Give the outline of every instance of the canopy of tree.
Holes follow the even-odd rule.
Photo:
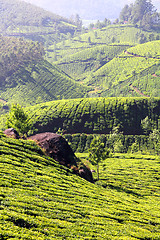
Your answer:
[[[152,0],[136,0],[134,4],[126,5],[125,5],[120,14],[120,20],[123,22],[128,22],[136,24],[140,24],[141,27],[148,28],[148,29],[152,27],[152,25],[160,23],[159,22],[159,15],[157,12],[157,11],[151,1]]]

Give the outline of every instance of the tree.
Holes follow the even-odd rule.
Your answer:
[[[128,22],[131,16],[131,12],[132,10],[133,4],[129,6],[130,5],[126,4],[120,13],[120,21],[124,22],[127,21]]]
[[[134,4],[126,5],[125,5],[120,14],[120,20],[121,22],[128,21],[134,24],[138,24],[142,27],[146,29],[150,29],[151,28],[153,24],[158,23],[158,13],[157,13],[155,8],[151,1],[152,0],[136,0]]]
[[[75,23],[79,30],[80,29],[82,28],[82,20],[81,20],[79,15],[77,13],[75,16]]]
[[[119,131],[119,127],[117,126],[113,127],[113,128],[109,135],[108,142],[108,143],[110,150],[114,152],[114,153],[116,152],[120,152],[120,153],[124,152],[123,140],[124,136],[123,138],[123,133]]]
[[[91,43],[91,37],[88,37],[88,43]]]
[[[149,119],[148,115],[145,119],[141,120],[141,127],[143,130],[144,134],[149,135],[151,133],[153,126],[151,119]]]
[[[156,23],[157,19],[156,9],[155,8],[151,1],[152,0],[136,0],[136,1],[133,7],[132,12],[132,23],[139,23],[141,27],[149,29],[151,27],[153,23]]]
[[[152,131],[149,135],[149,141],[150,147],[152,147],[155,153],[156,152],[158,154],[160,154],[160,131],[157,129],[153,129],[153,133]]]
[[[19,104],[13,104],[7,117],[6,123],[6,127],[9,128],[14,128],[19,134],[21,136],[27,135],[29,131],[33,128],[33,124],[32,124],[28,115],[24,110]]]
[[[108,157],[109,157],[109,150],[105,148],[103,141],[102,143],[99,137],[95,137],[92,141],[90,145],[90,147],[88,151],[89,151],[89,158],[92,164],[97,166],[97,180],[99,180],[99,163],[104,160]]]

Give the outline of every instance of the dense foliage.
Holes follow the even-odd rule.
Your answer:
[[[82,98],[84,99],[63,100],[59,101],[55,101],[37,105],[32,107],[28,109],[28,113],[34,124],[36,128],[38,128],[39,132],[51,131],[56,132],[59,128],[64,129],[64,133],[110,133],[114,126],[119,127],[119,130],[124,132],[124,134],[134,135],[144,133],[141,125],[141,121],[147,117],[153,122],[153,128],[159,129],[160,109],[160,98],[151,99],[153,98]]]
[[[37,42],[27,41],[22,38],[6,37],[0,36],[0,54],[1,52],[0,59],[0,80],[1,78],[0,86],[2,86],[6,80],[7,77],[14,73],[17,69],[21,67],[25,64],[34,60],[39,60],[43,59],[44,51],[44,49],[42,45]]]
[[[23,108],[18,104],[14,105],[12,105],[11,109],[7,117],[6,126],[6,128],[13,128],[17,131],[20,136],[24,136],[25,134],[27,137],[28,132],[31,131],[32,127],[33,127],[30,123],[30,119],[29,117]]]
[[[100,137],[101,142],[103,142],[105,147],[112,153],[112,152],[117,153],[141,153],[156,154],[160,154],[160,131],[156,130],[151,131],[149,135],[125,135],[124,136],[122,132],[115,133],[114,131],[109,132],[111,133],[106,135],[104,134],[98,134],[99,139]],[[67,140],[72,148],[75,152],[80,153],[88,152],[90,145],[92,141],[97,135],[93,134],[83,134],[78,133],[76,134],[65,134],[64,136]]]
[[[47,239],[105,239],[116,240],[125,239],[129,240],[138,239],[150,239],[157,240],[159,235],[159,207],[158,203],[159,199],[158,190],[159,184],[158,180],[159,162],[159,158],[154,156],[118,155],[103,162],[100,168],[103,180],[103,182],[99,182],[104,188],[90,183],[72,174],[70,170],[58,165],[53,159],[45,156],[36,144],[30,141],[18,140],[7,138],[0,134],[0,191],[0,205],[1,209],[0,228],[0,235],[1,239]]]
[[[0,89],[0,94],[1,98],[6,100],[7,102],[18,103],[24,106],[29,105],[33,105],[37,103],[40,103],[53,100],[65,98],[73,98],[84,97],[87,93],[88,89],[77,83],[60,70],[52,65],[43,59],[39,61],[34,61],[27,63],[14,72],[3,81]]]
[[[152,28],[155,24],[159,25],[159,15],[156,10],[154,6],[151,1],[152,0],[136,0],[134,4],[126,5],[125,5],[120,14],[120,20],[124,22],[126,21],[129,22],[136,24],[138,23],[142,27],[148,29]]]

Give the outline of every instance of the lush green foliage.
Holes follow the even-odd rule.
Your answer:
[[[22,107],[18,104],[14,105],[12,105],[11,109],[7,117],[6,126],[6,128],[13,128],[17,131],[19,135],[27,135],[28,132],[34,129],[31,128],[33,127],[31,123],[30,124],[30,119],[29,117]]]
[[[150,133],[149,135],[123,135],[123,133],[119,133],[117,134],[113,131],[109,134],[98,134],[98,136],[102,142],[103,142],[105,147],[111,151],[109,152],[120,153],[137,153],[137,152],[141,153],[156,154],[160,154],[160,131],[153,129]],[[78,133],[76,134],[65,134],[64,136],[67,140],[72,148],[76,153],[81,153],[88,152],[88,150],[92,141],[97,135],[93,134],[83,134]]]
[[[52,42],[59,40],[63,36],[65,36],[67,32],[73,33],[77,27],[70,21],[64,18],[33,5],[23,1],[15,0],[11,2],[10,0],[0,0],[1,11],[0,9],[1,16],[0,23],[1,33],[14,36],[22,36],[45,43],[49,42],[54,43]]]
[[[157,157],[149,156],[138,156],[134,155],[126,156],[119,156],[109,159],[101,165],[101,171],[106,181],[102,182],[106,189],[88,182],[72,174],[70,170],[58,165],[53,159],[44,156],[41,151],[33,142],[6,138],[1,133],[0,144],[0,169],[1,206],[0,230],[1,238],[6,239],[48,239],[107,239],[114,240],[125,239],[129,240],[138,239],[158,239],[159,233],[159,227],[158,182],[159,160]]]
[[[109,156],[109,151],[107,151],[103,142],[102,143],[100,139],[97,135],[97,137],[95,137],[92,141],[90,145],[90,148],[88,150],[89,154],[89,158],[92,164],[97,166],[97,180],[99,180],[99,163],[104,160]]]
[[[59,128],[64,130],[65,133],[109,133],[115,126],[119,127],[119,130],[124,132],[124,134],[134,135],[143,133],[141,124],[141,120],[145,119],[148,116],[152,120],[154,124],[154,128],[159,128],[160,108],[160,102],[159,98],[92,98],[84,98],[82,99],[75,99],[55,101],[37,105],[31,107],[27,109],[29,115],[39,132],[50,131],[56,132]]]
[[[0,54],[1,52],[0,61],[0,75],[1,81],[0,86],[2,87],[4,83],[6,77],[7,77],[14,73],[19,67],[24,65],[25,63],[30,62],[34,60],[39,60],[43,58],[44,52],[43,46],[37,42],[27,41],[22,38],[6,37],[0,36]]]
[[[123,52],[129,46],[123,45],[103,45],[102,43],[102,45],[85,49],[74,54],[64,57],[60,60],[59,60],[57,64],[60,68],[61,69],[71,76],[79,80],[84,78],[88,73],[90,74],[98,69],[115,57],[119,54]]]
[[[79,81],[82,85],[92,86],[93,89],[88,96],[99,96],[100,93],[102,97],[144,96],[160,96],[159,87],[159,76],[154,77],[155,72],[159,72],[160,68],[159,63],[158,50],[156,51],[160,41],[154,41],[159,39],[159,33],[154,31],[144,31],[131,25],[110,25],[103,28],[90,31],[72,38],[70,36],[68,40],[64,40],[59,43],[49,47],[46,56],[48,60],[57,64],[65,72],[70,76]],[[139,44],[134,48],[129,49],[129,45],[134,45]],[[141,44],[147,42],[149,43],[142,45]],[[138,52],[143,54],[138,54]]]
[[[15,103],[19,103],[24,106],[27,105],[35,105],[33,104],[49,101],[56,99],[69,98],[73,98],[84,97],[87,93],[88,89],[77,83],[60,70],[46,61],[42,60],[40,61],[33,61],[26,64],[20,68],[12,74],[6,78],[2,85],[0,89],[0,94],[1,98],[7,100],[5,101]]]
[[[140,26],[146,29],[148,29],[152,28],[155,24],[159,25],[158,14],[154,6],[151,1],[152,0],[136,0],[134,4],[130,4],[130,6],[126,5],[125,6],[122,10],[120,14],[120,19],[123,23],[125,21],[130,22],[136,24],[138,23]]]

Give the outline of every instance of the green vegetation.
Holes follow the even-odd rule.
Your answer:
[[[53,100],[65,98],[76,98],[85,96],[89,90],[87,87],[84,87],[70,78],[64,73],[56,67],[55,67],[48,62],[42,59],[43,60],[29,62],[22,66],[9,76],[3,80],[0,89],[0,98],[4,99],[9,103],[19,103],[24,106],[29,105],[33,105],[35,104]]]
[[[64,57],[55,64],[61,69],[68,74],[73,78],[75,78],[79,80],[83,79],[88,73],[90,74],[94,72],[105,64],[110,61],[116,56],[124,51],[129,46],[123,45],[102,45],[89,48],[80,51],[74,54]]]
[[[0,131],[0,239],[32,239],[38,240],[72,239],[139,240],[158,240],[160,235],[159,178],[160,160],[160,36],[156,20],[158,16],[150,0],[136,0],[135,4],[125,6],[120,15],[120,24],[117,19],[113,24],[107,19],[103,22],[98,21],[95,25],[90,25],[89,29],[83,29],[81,20],[77,14],[73,22],[22,1],[0,0],[0,11],[1,15],[0,24],[1,33],[0,42],[0,129],[4,131],[5,127],[13,127],[22,135],[26,134],[31,135],[36,128],[40,132],[57,132],[64,135],[74,151],[80,159],[79,165],[83,163],[94,171],[97,167],[97,172],[93,173],[95,184],[91,184],[75,174],[73,170],[60,165],[53,159],[49,157],[32,141],[8,138]],[[21,108],[17,103],[21,104],[25,109]]]
[[[46,59],[52,63],[56,64],[61,69],[74,79],[79,81],[83,85],[88,86],[92,86],[93,89],[88,96],[92,97],[99,96],[100,93],[102,97],[144,96],[150,96],[155,97],[160,96],[159,87],[159,76],[154,74],[160,71],[158,52],[159,40],[160,36],[158,32],[154,31],[146,31],[132,25],[110,25],[101,29],[92,30],[88,32],[60,42],[49,47],[46,53]],[[135,45],[137,45],[133,48],[129,48]],[[90,42],[87,41],[89,37]],[[143,45],[142,43],[147,43]]]
[[[103,142],[105,147],[110,150],[111,153],[134,153],[153,154],[160,154],[160,133],[157,129],[153,129],[150,133],[149,135],[123,135],[123,133],[118,133],[114,132],[114,128],[113,131],[109,134],[83,134],[85,133],[79,134],[81,133],[73,134],[65,134],[64,136],[67,140],[74,151],[74,152],[79,153],[87,153],[90,147],[90,145],[93,139],[98,136],[102,142]]]
[[[23,136],[28,134],[29,131],[34,130],[31,128],[33,128],[32,124],[30,122],[29,116],[27,114],[21,106],[17,104],[18,105],[12,105],[11,109],[7,117],[6,126],[6,128],[13,128],[17,131],[19,135]]]
[[[30,117],[33,121],[34,125],[40,132],[51,131],[56,132],[59,128],[64,130],[65,133],[103,133],[108,134],[115,126],[120,128],[118,129],[124,132],[125,135],[136,135],[143,134],[142,126],[141,125],[141,121],[147,117],[153,121],[154,128],[159,129],[160,107],[160,102],[159,98],[92,98],[86,98],[84,99],[63,100],[50,102],[33,106],[27,109],[28,113]]]
[[[108,150],[104,148],[104,143],[102,142],[101,141],[99,137],[95,137],[92,141],[90,145],[90,147],[88,151],[89,151],[89,158],[92,164],[97,166],[97,179],[99,182],[99,163],[106,159],[109,155],[109,151],[106,151]]]
[[[0,24],[1,33],[4,35],[18,36],[23,37],[42,42],[48,45],[48,43],[52,43],[52,44],[56,41],[58,41],[65,36],[68,32],[73,34],[76,28],[73,22],[69,21],[69,20],[47,11],[43,9],[23,1],[15,0],[11,2],[10,0],[0,0],[1,9],[0,11],[1,15]]]
[[[24,65],[29,62],[36,61],[43,59],[44,51],[42,44],[35,42],[25,40],[22,38],[6,37],[0,36],[0,54],[1,52],[0,61],[0,77],[1,81],[0,86],[3,87],[4,83],[4,82],[8,80],[6,78],[12,75],[16,70]]]
[[[98,186],[88,182],[71,173],[71,171],[59,165],[52,159],[45,156],[36,144],[31,141],[17,140],[7,138],[0,134],[0,169],[0,178],[1,198],[0,205],[1,209],[0,228],[0,234],[2,239],[15,239],[19,238],[24,239],[93,239],[110,239],[114,240],[125,239],[129,240],[138,239],[150,239],[157,240],[159,235],[159,193],[158,195],[159,187],[158,175],[159,167],[159,158],[155,156],[127,155],[117,155],[102,162],[100,166],[101,176],[100,181]]]
[[[159,27],[159,21],[158,19],[159,15],[157,11],[151,1],[152,0],[136,0],[134,4],[126,5],[125,6],[122,10],[120,14],[120,19],[123,23],[124,22],[126,21],[134,24],[138,24],[145,29],[151,29],[154,25],[158,25]]]

